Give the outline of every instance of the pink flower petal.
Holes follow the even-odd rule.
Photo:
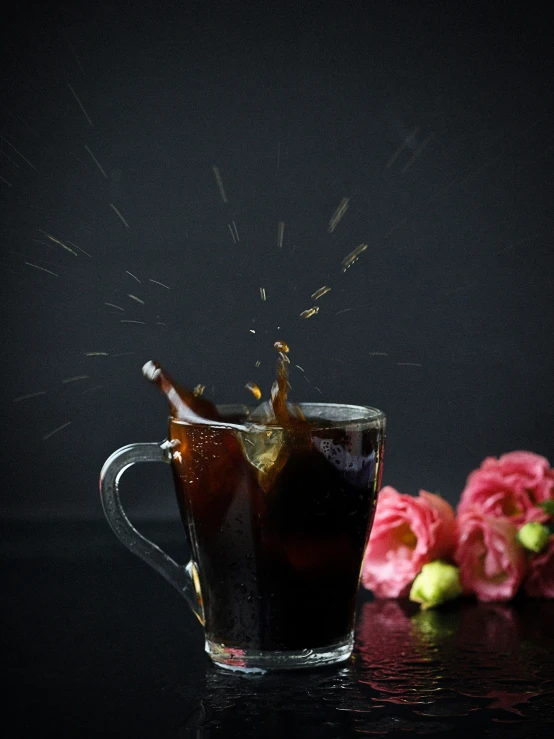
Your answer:
[[[362,583],[378,597],[402,597],[408,594],[411,584],[424,564],[440,557],[445,558],[452,557],[455,546],[455,523],[454,512],[449,504],[434,494],[422,490],[417,498],[403,494],[390,487],[386,487],[380,493],[374,522],[362,569]]]

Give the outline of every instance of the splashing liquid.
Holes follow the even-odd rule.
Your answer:
[[[149,361],[143,366],[142,371],[145,377],[159,387],[168,399],[172,416],[187,423],[195,423],[222,420],[215,405],[200,393],[184,389],[172,380],[170,376],[157,362]]]
[[[288,354],[290,350],[288,345],[282,341],[276,341],[274,347],[279,353],[277,364],[277,378],[272,387],[271,392],[271,403],[275,420],[277,424],[289,429],[299,431],[306,428],[306,424],[305,419],[299,407],[295,405],[291,406],[288,402],[288,397],[291,387],[289,381],[289,371],[290,361]]]
[[[143,366],[142,371],[145,377],[159,387],[166,396],[169,402],[171,414],[176,419],[189,423],[224,422],[215,404],[204,397],[198,390],[199,386],[192,392],[178,385],[163,368],[157,362],[149,361]],[[290,391],[289,374],[290,361],[288,355],[290,348],[284,341],[279,340],[274,343],[274,347],[279,353],[276,370],[277,378],[273,384],[271,391],[271,413],[263,419],[266,425],[278,425],[288,429],[298,431],[306,427],[304,416],[298,406],[289,406],[288,397]]]

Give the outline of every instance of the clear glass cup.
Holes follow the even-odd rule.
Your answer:
[[[160,573],[183,594],[204,628],[206,651],[214,662],[223,667],[248,671],[311,667],[345,661],[352,653],[356,598],[363,556],[371,529],[382,473],[385,433],[385,415],[371,407],[317,403],[299,405],[308,423],[299,430],[270,425],[244,423],[251,409],[245,406],[219,406],[223,422],[187,423],[170,417],[167,442],[131,444],[113,453],[103,466],[99,481],[104,512],[114,532],[126,546]],[[192,557],[188,564],[182,567],[134,528],[122,508],[118,490],[121,474],[134,463],[163,461],[171,465],[178,504]]]

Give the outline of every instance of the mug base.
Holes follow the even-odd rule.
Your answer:
[[[325,647],[293,651],[283,650],[258,650],[234,648],[206,639],[205,650],[215,664],[225,669],[246,673],[263,673],[267,671],[283,670],[306,669],[340,663],[348,659],[352,655],[354,640],[353,631],[346,639]]]

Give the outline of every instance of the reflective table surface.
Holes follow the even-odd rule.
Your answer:
[[[165,581],[122,547],[104,522],[74,524],[2,524],[2,669],[3,721],[9,737],[62,736],[85,737],[333,737],[422,735],[467,737],[470,732],[489,737],[551,736],[554,732],[554,601],[520,600],[510,604],[479,604],[469,600],[426,613],[407,601],[374,601],[368,593],[360,593],[355,653],[350,661],[336,668],[250,676],[227,672],[213,667],[203,652],[203,632],[183,600]],[[185,562],[178,525],[145,524],[140,528],[178,559]]]

